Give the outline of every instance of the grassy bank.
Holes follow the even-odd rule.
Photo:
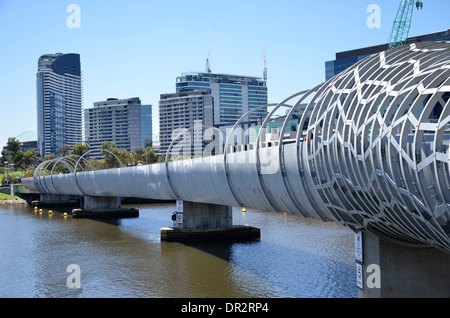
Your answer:
[[[15,171],[13,172],[8,172],[8,174],[6,177],[6,173],[0,173],[0,183],[6,178],[9,180],[14,180],[14,182],[17,182],[19,176],[21,178],[33,176],[31,171]]]
[[[21,200],[21,198],[17,196],[13,196],[2,193],[0,193],[0,200]]]

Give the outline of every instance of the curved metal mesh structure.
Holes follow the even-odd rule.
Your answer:
[[[307,121],[307,128],[298,132],[297,143],[299,148],[297,160],[303,175],[302,179],[314,210],[333,215],[337,220],[354,228],[365,228],[384,238],[415,245],[425,244],[449,250],[450,216],[450,176],[449,172],[450,106],[450,43],[446,42],[414,44],[374,55],[362,61],[315,89],[314,96],[305,109],[300,122],[300,128]]]
[[[167,156],[165,163],[108,170],[76,172],[76,165],[72,174],[41,176],[47,167],[44,163],[36,172],[33,180],[23,180],[24,184],[44,193],[152,198],[166,200],[174,199],[294,213],[327,221],[338,221],[354,230],[365,229],[386,240],[412,246],[432,246],[450,253],[450,42],[424,42],[401,47],[368,57],[326,82],[312,89],[294,94],[277,104],[269,105],[273,108],[261,125],[254,142],[246,141],[239,145],[229,133],[220,155],[169,162]],[[269,140],[265,128],[270,125],[273,115],[282,108],[286,108],[285,118],[279,128],[279,134]],[[231,130],[236,128],[255,109],[244,115]]]

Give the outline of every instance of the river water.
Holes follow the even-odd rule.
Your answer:
[[[244,214],[238,208],[233,208],[233,223],[250,225],[261,229],[261,240],[253,243],[206,243],[190,245],[160,241],[160,228],[172,226],[171,216],[176,206],[171,204],[139,205],[140,214],[138,218],[109,221],[75,219],[58,212],[50,214],[44,209],[42,215],[29,207],[0,207],[0,297],[9,298],[192,298],[358,298],[354,254],[354,234],[347,228],[335,223],[328,223],[280,213],[249,210]]]

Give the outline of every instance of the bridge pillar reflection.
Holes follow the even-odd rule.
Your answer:
[[[260,236],[260,230],[256,228],[245,225],[233,225],[232,218],[232,207],[223,205],[182,201],[182,211],[177,211],[177,214],[182,216],[177,223],[176,227],[170,228],[161,228],[161,240],[166,241],[194,241],[208,240],[231,241],[250,241],[259,240]]]
[[[421,298],[425,297],[434,298],[446,298],[450,297],[450,254],[431,247],[411,247],[388,242],[377,237],[366,230],[363,234],[363,259],[362,266],[363,272],[362,287],[358,292],[360,298]]]

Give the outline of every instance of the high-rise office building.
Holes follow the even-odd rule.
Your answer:
[[[159,107],[160,136],[160,153],[165,154],[173,140],[184,130],[189,136],[182,135],[179,140],[180,144],[184,149],[184,155],[187,151],[192,155],[200,155],[204,145],[203,134],[207,128],[213,127],[213,100],[210,89],[199,90],[183,91],[171,94],[162,94],[160,98]]]
[[[177,92],[193,90],[210,89],[213,101],[214,126],[218,127],[233,124],[238,120],[247,112],[257,107],[267,104],[268,94],[266,83],[264,80],[258,77],[209,73],[195,73],[185,74],[177,78],[176,87]],[[267,114],[267,109],[262,109],[251,114],[249,120],[257,120],[265,117]]]
[[[336,59],[334,60],[325,62],[325,80],[327,81],[336,75],[353,65],[367,57],[374,54],[387,50],[389,45],[388,43],[385,44],[342,52],[336,53]],[[429,34],[412,37],[408,38],[406,44],[428,41],[450,41],[450,28],[449,30]]]
[[[84,109],[85,121],[85,140],[89,147],[89,151],[93,151],[89,155],[90,158],[102,158],[100,149],[103,142],[115,142],[117,148],[126,150],[131,152],[140,147],[144,148],[152,146],[152,105],[142,105],[141,100],[137,97],[126,99],[109,98],[105,101],[95,102],[93,108]]]
[[[38,150],[42,155],[57,154],[61,146],[68,145],[72,146],[82,141],[82,82],[80,54],[67,54],[57,53],[42,55],[38,61],[37,84],[37,128]]]
[[[199,151],[198,147],[194,147],[194,140],[198,139],[200,131],[193,132],[194,126],[194,121],[203,125],[203,133],[207,129],[213,127],[220,129],[224,132],[249,111],[267,104],[268,96],[266,82],[259,77],[209,73],[210,72],[184,74],[176,78],[176,94],[161,94],[160,107],[160,152],[164,154],[170,145],[175,128],[187,128],[192,132],[193,154],[198,155]],[[267,109],[264,107],[254,112],[244,121],[248,123],[255,123],[267,116]],[[205,146],[205,140],[202,145]],[[198,141],[195,145],[199,145]]]

